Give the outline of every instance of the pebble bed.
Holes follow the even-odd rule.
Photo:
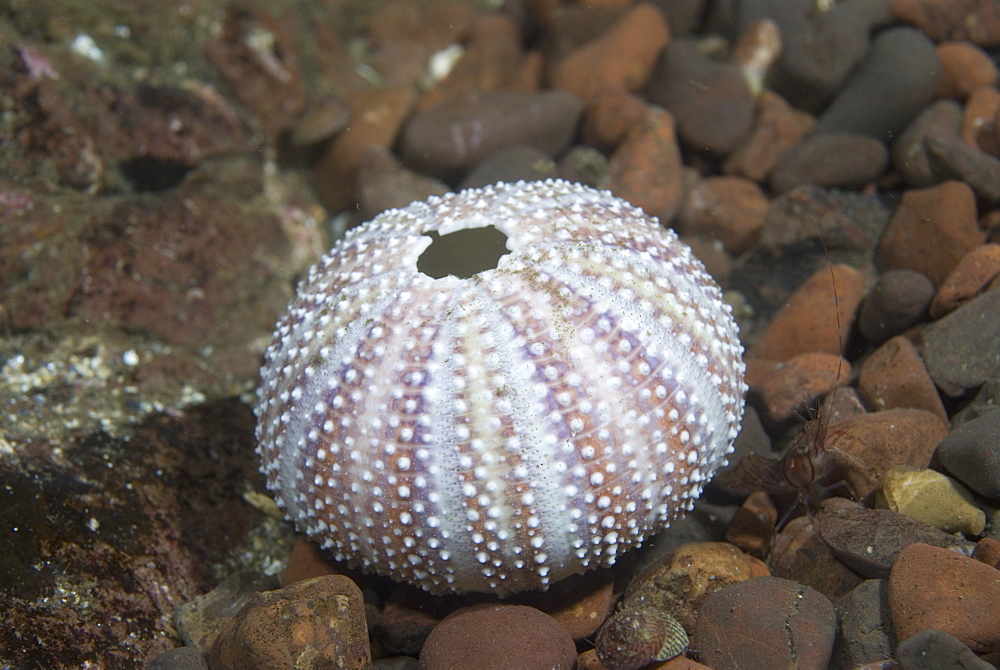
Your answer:
[[[122,553],[145,557],[143,569],[122,560],[154,605],[138,625],[93,633],[92,611],[108,620],[135,601],[73,586],[60,605],[0,583],[17,608],[0,660],[7,667],[55,667],[24,640],[31,622],[48,618],[89,631],[73,642],[74,664],[157,669],[266,667],[423,668],[817,668],[990,668],[1000,664],[1000,410],[1000,15],[989,1],[932,0],[687,2],[394,0],[360,4],[331,2],[327,28],[292,11],[213,7],[214,30],[200,37],[200,75],[170,92],[123,82],[117,103],[134,125],[74,117],[62,100],[87,89],[74,59],[96,59],[77,39],[61,50],[20,35],[1,72],[26,113],[10,122],[28,159],[45,163],[57,187],[0,182],[0,226],[22,225],[3,244],[2,282],[11,288],[0,319],[26,353],[5,355],[0,476],[24,500],[78,500],[76,491],[41,482],[79,449],[109,450],[128,460],[128,440],[157,455],[126,470],[147,488],[162,527]],[[333,236],[388,209],[456,190],[507,181],[561,178],[612,191],[677,231],[720,284],[740,324],[750,390],[736,452],[689,514],[614,566],[567,578],[543,593],[439,595],[336,565],[282,522],[248,456],[254,446],[248,413],[215,402],[249,388],[272,326],[300,275],[328,241],[316,221],[332,219]],[[139,194],[129,202],[105,204],[75,229],[71,213],[43,227],[60,191]],[[236,523],[189,530],[167,501],[221,481],[198,518],[250,514]],[[117,336],[93,347],[27,345],[24,334],[52,332],[56,322],[78,337],[99,322]],[[226,425],[226,439],[211,438],[211,467],[177,454],[187,426]],[[108,417],[69,398],[87,383],[114,400]],[[44,360],[66,349],[86,362],[108,359],[109,370]],[[108,518],[81,512],[94,537],[118,531]],[[140,134],[159,171],[149,177],[133,152]],[[82,240],[90,244],[85,269],[59,254]],[[7,554],[40,550],[22,535],[7,537]],[[86,432],[38,428],[65,415]],[[167,273],[160,257],[181,258],[190,276]],[[85,271],[89,281],[63,293],[61,279]],[[46,522],[4,516],[8,528]],[[39,569],[8,560],[12,576]],[[51,270],[42,281],[28,262]],[[153,230],[169,230],[168,249]]]

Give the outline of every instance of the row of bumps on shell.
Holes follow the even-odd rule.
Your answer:
[[[742,353],[731,312],[714,282],[673,232],[611,194],[560,181],[495,186],[453,194],[384,213],[350,233],[309,273],[267,350],[258,401],[258,447],[269,486],[288,515],[339,559],[438,593],[473,591],[511,592],[544,587],[568,575],[614,563],[616,556],[664,527],[690,505],[730,449],[741,418],[744,391]],[[463,280],[449,275],[436,280],[416,270],[417,259],[431,241],[426,231],[449,232],[488,225],[506,234],[509,251],[496,266]]]

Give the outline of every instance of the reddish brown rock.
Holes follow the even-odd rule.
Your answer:
[[[826,458],[830,460],[830,469],[840,477],[831,477],[832,481],[845,481],[858,499],[863,499],[878,488],[883,474],[896,465],[908,465],[919,468],[927,467],[936,447],[947,433],[947,424],[934,413],[918,409],[899,408],[853,416],[830,427],[825,440]]]
[[[636,92],[645,86],[657,57],[670,38],[670,32],[662,12],[653,4],[642,2],[629,9],[619,21],[600,37],[572,51],[556,63],[550,75],[552,86],[573,92],[585,101],[590,101],[599,90],[606,86],[615,86]]]
[[[948,417],[937,391],[914,344],[905,338],[896,336],[881,346],[866,359],[861,369],[859,379],[859,389],[873,408],[879,411],[897,407],[907,407],[926,410],[934,413],[943,421],[948,422]]]
[[[913,544],[902,551],[895,562],[889,577],[889,604],[898,639],[902,641],[925,629],[937,629],[954,636],[968,646],[984,660],[995,664],[1000,661],[1000,599],[1000,571],[986,564],[944,549],[922,544]]]
[[[972,555],[973,558],[982,562],[994,568],[1000,569],[1000,541],[989,537],[984,537],[978,542]]]
[[[627,91],[619,86],[607,86],[598,90],[591,99],[586,108],[581,132],[585,143],[602,151],[609,152],[615,149],[630,127],[646,118],[650,113],[649,105],[640,97]]]
[[[824,267],[817,271],[788,299],[787,303],[775,316],[765,330],[750,348],[748,357],[774,361],[786,361],[798,354],[812,352],[823,352],[839,355],[843,354],[845,333],[850,332],[856,311],[864,293],[863,281],[859,272],[850,266],[839,264],[828,268]]]
[[[508,668],[561,668],[569,670],[575,666],[577,655],[572,639],[562,626],[551,617],[534,608],[518,605],[484,604],[460,609],[436,626],[420,651],[420,669],[425,670],[449,670],[453,668],[481,668],[485,670],[500,670]]]
[[[727,528],[725,540],[748,554],[761,558],[767,555],[775,525],[778,521],[776,508],[769,495],[762,491],[756,491],[747,496]]]
[[[633,125],[612,156],[609,163],[610,191],[644,210],[649,214],[668,221],[673,215],[680,203],[682,186],[681,156],[675,133],[673,118],[666,110],[654,109],[645,119]]]
[[[1000,109],[1000,92],[991,85],[978,88],[971,93],[965,104],[961,136],[969,146],[994,156],[1000,155],[1000,145],[995,124],[995,120]]]
[[[309,579],[278,590],[257,594],[222,631],[212,648],[211,666],[219,670],[254,667],[266,667],[281,670],[298,668],[303,658],[310,658],[315,666],[365,669],[371,666],[368,634],[361,591],[348,577],[337,575]]]
[[[287,567],[281,577],[281,585],[285,586],[316,577],[338,574],[337,567],[319,547],[319,546],[304,536],[299,536],[289,556]]]
[[[757,99],[753,125],[748,134],[727,157],[722,168],[725,174],[742,176],[761,184],[771,171],[778,156],[785,150],[800,141],[815,123],[815,118],[807,113],[795,109],[776,93],[765,89]]]
[[[712,668],[741,668],[745,670],[772,670],[779,668],[819,669],[828,667],[836,632],[836,613],[833,604],[825,597],[810,587],[777,577],[762,577],[726,587],[710,595],[701,609],[696,634],[690,646],[700,651],[700,660]]]
[[[880,242],[879,252],[887,268],[915,270],[928,276],[939,287],[965,254],[981,244],[982,236],[977,224],[975,196],[969,186],[954,180],[936,186],[905,192]]]
[[[349,127],[331,142],[314,168],[315,181],[318,194],[325,205],[334,212],[339,212],[354,204],[357,198],[356,189],[357,171],[365,151],[373,145],[388,148],[393,144],[414,100],[413,90],[408,87],[378,89],[372,88],[359,90],[350,94],[347,101],[350,106],[352,122]]]
[[[891,0],[890,11],[897,20],[915,25],[936,42],[948,40],[967,40],[980,46],[988,47],[1000,45],[1000,7],[992,0]]]
[[[945,42],[937,45],[936,49],[941,66],[941,74],[938,81],[937,96],[941,98],[950,98],[965,100],[973,91],[982,86],[991,86],[997,81],[998,70],[988,54],[980,48],[968,42]]]
[[[612,611],[616,600],[614,571],[610,569],[599,569],[580,575],[572,576],[556,583],[548,591],[542,592],[534,591],[512,596],[507,602],[534,607],[546,613],[561,624],[575,641],[592,636]]]
[[[760,397],[766,419],[773,424],[780,424],[794,417],[818,397],[847,382],[850,378],[851,364],[838,355],[820,352],[810,352],[797,355],[786,361],[775,366],[766,375],[748,374],[747,382]]]
[[[771,573],[762,561],[742,552],[734,546],[723,542],[697,542],[681,546],[668,558],[653,564],[632,580],[626,590],[621,603],[621,609],[638,609],[649,607],[670,613],[690,634],[694,631],[699,609],[707,596],[724,586]]]
[[[701,180],[687,190],[677,217],[677,229],[681,235],[694,236],[720,241],[728,253],[737,256],[754,245],[764,224],[764,217],[770,203],[761,189],[752,181],[738,177],[710,177]]]
[[[975,248],[963,257],[941,285],[931,302],[929,311],[931,318],[938,319],[975,296],[1000,275],[1000,244],[985,244]]]

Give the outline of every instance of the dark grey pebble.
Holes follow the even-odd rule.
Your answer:
[[[826,511],[818,516],[820,536],[839,560],[863,576],[870,579],[887,577],[898,554],[906,547],[916,542],[958,551],[966,555],[972,554],[973,544],[913,518],[890,510],[852,507]]]
[[[499,181],[507,182],[544,180],[556,176],[556,164],[546,152],[530,146],[519,145],[501,150],[487,157],[472,170],[459,185],[461,189],[481,187],[494,184]]]
[[[929,629],[914,634],[899,644],[896,653],[895,658],[901,670],[996,670],[992,664],[979,658],[969,647],[948,633],[939,630]]]
[[[869,293],[859,311],[858,325],[861,335],[870,343],[878,345],[914,326],[924,318],[935,293],[933,282],[925,275],[914,270],[900,269],[885,271]]]
[[[925,138],[924,142],[932,170],[941,177],[947,179],[956,179],[966,182],[973,190],[979,200],[989,206],[1000,206],[1000,160],[984,152],[970,146],[960,136],[938,135]]]
[[[694,151],[705,152],[721,157],[729,153],[750,131],[754,119],[755,100],[738,66],[733,63],[716,61],[703,53],[694,38],[679,38],[671,41],[663,50],[651,76],[646,95],[653,104],[662,106],[671,112],[676,122],[678,135],[682,142]]]
[[[439,180],[418,173],[405,167],[398,158],[390,150],[373,144],[363,153],[357,176],[357,190],[360,213],[363,220],[368,220],[386,209],[404,207],[417,200],[423,200],[432,195],[443,195],[450,190],[448,186]]]
[[[961,106],[953,100],[938,100],[929,105],[913,119],[893,143],[891,151],[893,167],[900,173],[908,186],[915,188],[923,188],[937,183],[941,179],[931,167],[924,142],[926,138],[936,136],[958,136],[961,129],[963,112]]]
[[[964,395],[968,390],[977,388],[991,378],[1000,376],[1000,289],[995,289],[976,297],[926,328],[923,333],[920,353],[935,384],[948,395],[954,397]]]
[[[552,157],[566,149],[574,135],[582,110],[582,102],[577,96],[566,91],[549,90],[539,92],[513,91],[466,93],[449,98],[435,106],[414,116],[405,126],[400,145],[404,163],[419,172],[446,179],[455,179],[496,151],[518,145],[527,145],[538,149]]]
[[[740,668],[744,670],[772,670],[776,668],[798,668],[802,670],[824,670],[828,667],[836,633],[836,613],[833,604],[816,590],[793,581],[775,577],[758,577],[722,588],[707,597],[700,611],[691,648],[700,651],[699,662],[713,668]]]
[[[847,132],[864,134],[886,142],[894,138],[934,97],[940,66],[934,44],[919,30],[909,27],[897,27],[883,31],[877,36],[864,60],[819,118],[811,133]]]
[[[209,670],[209,664],[198,650],[192,647],[179,647],[162,652],[158,655],[146,666],[146,670]]]
[[[962,482],[983,496],[1000,501],[1000,408],[995,410],[968,422],[951,431],[938,446],[937,453],[943,465]]]
[[[870,579],[863,582],[836,602],[839,629],[830,670],[848,670],[864,664],[890,658],[895,644],[888,602],[887,580],[882,579]]]
[[[780,154],[769,177],[771,187],[775,192],[783,193],[803,184],[813,184],[826,187],[859,188],[877,179],[884,171],[888,163],[888,150],[882,142],[869,136],[853,133],[827,133],[809,136]]]
[[[607,188],[610,179],[608,158],[601,152],[591,147],[585,146],[574,146],[568,150],[558,162],[558,176],[563,179],[584,184],[594,188],[603,189]]]
[[[819,112],[841,87],[849,74],[863,59],[869,48],[869,36],[872,27],[889,21],[888,0],[843,0],[832,5],[828,11],[817,11],[816,0],[751,0],[739,3],[735,20],[738,33],[743,31],[754,21],[769,17],[777,23],[781,32],[783,49],[768,76],[768,85],[796,107],[815,113]]]

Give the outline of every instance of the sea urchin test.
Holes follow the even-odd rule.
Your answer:
[[[744,371],[736,325],[720,291],[687,246],[636,207],[608,193],[560,180],[472,189],[385,212],[349,233],[308,273],[266,352],[256,410],[258,447],[270,491],[291,519],[340,560],[435,592],[510,592],[544,587],[566,576],[614,563],[617,556],[668,525],[691,504],[731,449],[743,411]]]

